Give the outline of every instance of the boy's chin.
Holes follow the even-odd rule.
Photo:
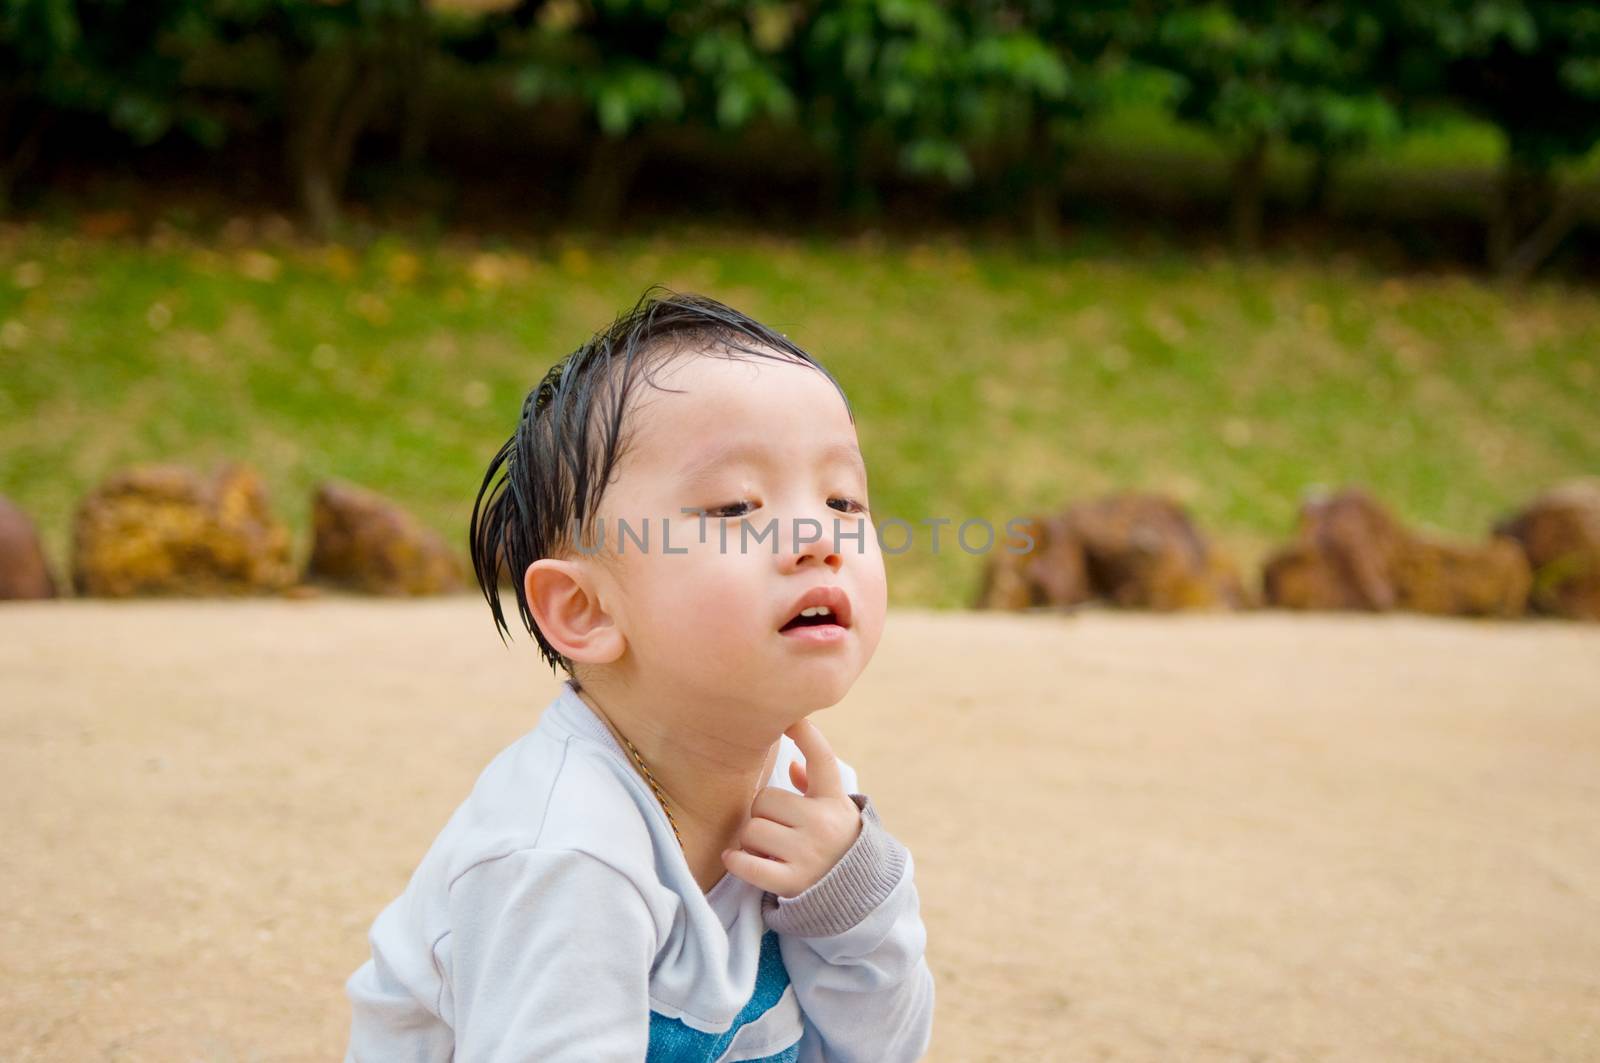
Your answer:
[[[836,705],[846,697],[861,672],[854,662],[839,660],[829,662],[813,659],[770,664],[746,671],[741,679],[738,672],[711,670],[682,675],[676,685],[685,690],[699,689],[705,696],[745,702],[751,710],[765,714],[766,709],[779,718],[797,717]]]
[[[852,670],[831,676],[813,675],[795,675],[793,681],[780,689],[777,695],[778,704],[785,713],[803,715],[831,707],[844,699],[857,678],[857,673]]]

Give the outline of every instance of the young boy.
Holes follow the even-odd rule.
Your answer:
[[[501,632],[500,571],[513,574],[520,617],[549,663],[570,675],[533,730],[495,757],[427,853],[403,894],[380,914],[370,933],[372,956],[346,983],[354,1017],[346,1063],[405,1061],[916,1061],[930,1041],[935,996],[909,850],[885,830],[849,763],[837,758],[809,715],[840,701],[871,658],[882,632],[887,600],[883,561],[867,509],[867,480],[849,404],[832,376],[786,337],[707,297],[646,293],[635,308],[554,367],[526,399],[520,425],[491,463],[472,514],[471,547],[476,574]]]

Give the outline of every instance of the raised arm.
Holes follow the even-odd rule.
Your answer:
[[[780,949],[803,1012],[804,1028],[798,1063],[914,1063],[926,1052],[931,1036],[934,1006],[934,981],[924,956],[926,937],[913,878],[914,862],[908,849],[884,829],[875,809],[865,794],[850,792],[862,815],[862,829],[853,845],[824,877],[793,898],[764,895],[764,920],[779,935]],[[847,786],[856,786],[854,772],[845,767]]]

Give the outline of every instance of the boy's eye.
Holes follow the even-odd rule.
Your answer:
[[[714,518],[730,518],[744,515],[749,510],[755,508],[755,503],[748,500],[741,500],[728,504],[706,509],[705,515]],[[867,513],[867,506],[854,498],[844,496],[836,496],[829,499],[829,504],[843,512],[854,512]]]

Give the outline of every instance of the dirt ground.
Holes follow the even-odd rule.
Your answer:
[[[914,856],[938,1001],[932,1060],[1600,1060],[1600,626],[1334,616],[998,615],[893,611],[876,659],[847,699],[816,719]],[[277,1061],[341,1059],[350,1014],[341,983],[366,958],[366,932],[493,753],[531,727],[557,686],[526,638],[502,648],[482,600],[464,596],[423,601],[67,602],[0,604],[0,773],[7,846],[0,868],[0,1056],[13,1060]]]

